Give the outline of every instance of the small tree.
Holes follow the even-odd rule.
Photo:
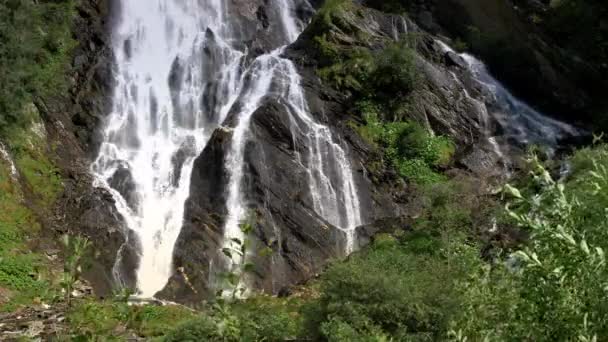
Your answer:
[[[242,296],[246,290],[243,284],[247,273],[253,272],[255,266],[250,261],[249,263],[247,258],[251,244],[251,239],[249,237],[253,230],[253,225],[249,219],[248,219],[241,222],[239,226],[243,234],[243,240],[236,238],[231,238],[229,247],[222,248],[222,252],[230,261],[230,269],[222,274],[228,285],[229,290],[223,289],[218,290],[218,297],[222,297],[226,292],[230,292],[230,297],[234,300]]]
[[[71,305],[71,300],[74,284],[79,280],[82,273],[82,264],[85,253],[90,245],[90,241],[85,237],[78,236],[72,237],[66,234],[62,238],[64,249],[64,272],[61,284],[65,292],[65,299],[68,305]]]

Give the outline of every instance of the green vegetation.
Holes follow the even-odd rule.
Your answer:
[[[608,335],[608,315],[605,293],[608,277],[604,251],[608,248],[608,230],[605,209],[608,204],[608,145],[578,151],[571,159],[572,173],[565,179],[556,182],[538,159],[531,157],[529,167],[530,176],[521,179],[519,189],[507,185],[501,195],[508,205],[502,212],[496,205],[499,199],[483,198],[476,182],[465,177],[417,187],[413,199],[420,208],[418,217],[409,226],[376,236],[372,245],[344,262],[334,262],[316,282],[307,286],[312,295],[283,299],[264,297],[217,303],[165,336],[167,341],[282,341],[296,338],[319,341],[473,341],[489,340],[510,341],[562,341],[566,340],[597,341]],[[479,223],[495,216],[502,226],[515,226],[530,236],[522,245],[497,247],[482,259],[479,254],[483,245]]]
[[[338,1],[330,1],[323,8],[315,20],[324,22],[324,28],[316,32],[315,43],[318,49],[321,63],[318,73],[322,80],[340,90],[350,92],[355,106],[354,110],[365,120],[364,125],[353,123],[359,134],[371,144],[381,150],[382,160],[368,167],[373,171],[381,168],[385,163],[394,168],[403,177],[415,183],[432,183],[445,180],[438,170],[449,166],[455,150],[453,143],[447,137],[436,137],[410,119],[411,115],[409,102],[410,96],[420,84],[420,77],[413,47],[417,43],[411,39],[395,42],[388,42],[385,48],[377,51],[365,46],[347,45],[340,41],[337,31],[354,30],[351,35],[362,36],[358,29],[349,26],[341,19],[349,16],[345,13],[354,12],[352,2]],[[365,42],[364,38],[359,41]]]
[[[320,29],[326,29],[332,26],[339,26],[341,23],[341,16],[352,4],[352,0],[328,0],[323,2],[323,6],[317,11],[317,15],[315,17],[315,27],[322,26]]]
[[[465,181],[442,183],[420,187],[417,192],[421,214],[411,227],[376,236],[371,247],[354,255],[347,262],[335,261],[321,277],[291,298],[277,298],[262,296],[230,303],[221,302],[204,311],[199,317],[184,324],[168,335],[168,341],[281,341],[298,339],[320,341],[370,341],[433,340],[444,338],[463,301],[458,284],[468,279],[468,269],[478,269],[481,263],[476,246],[470,239],[474,231],[473,215],[480,207],[473,192],[473,185]]]
[[[360,338],[360,336],[391,337],[397,340],[419,339],[424,340],[437,340],[447,328],[449,321],[459,306],[459,301],[454,284],[465,276],[465,271],[477,261],[476,249],[467,246],[457,232],[444,232],[428,230],[416,230],[412,232],[401,232],[395,237],[378,237],[375,244],[363,253],[355,256],[347,263],[334,264],[326,273],[321,282],[322,294],[315,312],[308,317],[314,321],[308,325],[321,327],[320,333],[331,341],[344,341],[346,335]]]
[[[11,144],[7,146],[17,169],[19,179],[14,179],[7,161],[0,158],[0,286],[10,291],[10,302],[2,306],[3,310],[9,311],[17,306],[30,303],[35,298],[52,299],[58,291],[52,285],[57,280],[47,266],[48,260],[38,253],[32,253],[32,238],[39,235],[41,227],[36,210],[48,210],[61,190],[61,182],[56,170],[44,151],[44,139],[37,114],[33,107],[25,106],[29,109],[23,113],[34,123],[31,129],[12,130],[9,136]]]
[[[301,326],[301,318],[298,311],[300,304],[297,299],[280,299],[261,296],[231,304],[227,303],[220,303],[213,306],[203,314],[192,320],[186,322],[167,335],[164,341],[273,341],[281,341],[293,339],[299,335]]]
[[[59,94],[67,90],[67,74],[64,72],[68,65],[70,53],[75,44],[71,36],[71,26],[75,3],[73,0],[36,1],[32,0],[8,0],[0,2],[0,70],[0,131],[4,132],[8,125],[26,126],[29,122],[26,116],[21,115],[24,106],[39,96]]]
[[[608,205],[608,147],[604,145],[593,149],[586,149],[577,153],[573,159],[574,173],[566,180],[555,181],[535,157],[530,160],[533,179],[527,187],[520,189],[508,188],[512,199],[506,210],[517,225],[531,234],[529,241],[511,257],[511,266],[498,266],[493,274],[481,274],[479,279],[465,285],[468,304],[461,319],[456,322],[460,334],[476,339],[481,338],[518,341],[525,340],[569,340],[590,341],[601,340],[608,336],[608,303],[605,297],[607,270],[604,251],[608,248],[608,223],[605,210]]]
[[[417,68],[415,64],[415,56],[409,42],[405,41],[390,44],[383,50],[375,51],[362,47],[355,47],[345,48],[329,41],[326,34],[314,38],[325,63],[318,71],[319,76],[325,81],[339,89],[351,91],[356,98],[364,98],[370,101],[381,103],[392,111],[397,111],[407,96],[413,91],[418,83],[419,77]]]
[[[355,126],[360,135],[365,138],[368,142],[384,151],[384,157],[399,173],[403,177],[416,183],[423,184],[434,183],[445,179],[438,171],[442,168],[448,167],[455,151],[455,146],[448,137],[434,136],[415,122],[406,121],[394,122],[383,122],[379,120],[378,107],[368,103],[363,103],[358,106],[364,111],[365,125]]]
[[[91,300],[77,301],[72,309],[68,312],[67,319],[70,328],[65,337],[71,340],[91,341],[126,340],[127,328],[136,333],[141,337],[150,338],[162,336],[179,324],[194,317],[194,313],[190,310],[181,306],[129,305],[125,300],[101,301]]]
[[[83,266],[83,259],[90,244],[89,240],[80,236],[72,237],[68,235],[64,235],[62,238],[64,247],[64,275],[61,284],[63,288],[65,296],[65,300],[68,306],[71,304],[72,292],[75,284],[80,278]]]

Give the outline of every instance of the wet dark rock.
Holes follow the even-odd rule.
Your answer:
[[[173,155],[171,160],[173,168],[173,176],[172,183],[173,181],[173,186],[177,188],[182,175],[182,168],[184,164],[188,158],[192,158],[196,156],[196,142],[194,137],[189,137],[180,147],[177,152]]]
[[[139,199],[136,192],[136,186],[131,172],[127,166],[121,165],[115,172],[108,180],[108,184],[114,189],[118,191],[121,195],[127,202],[127,203],[132,210],[136,211],[139,203]]]
[[[182,270],[175,273],[170,279],[167,286],[157,295],[161,298],[165,298],[182,302],[197,303],[202,298],[206,298],[213,294],[211,288],[213,269],[214,265],[221,267],[224,261],[220,251],[223,238],[223,224],[227,213],[226,204],[229,175],[224,168],[226,152],[230,147],[231,132],[224,129],[218,129],[214,133],[204,150],[195,161],[191,177],[190,196],[185,205],[184,225],[176,243],[174,254],[174,265],[176,270]]]

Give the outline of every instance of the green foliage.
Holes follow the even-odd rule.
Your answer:
[[[239,321],[242,327],[240,341],[276,341],[293,340],[300,334],[301,326],[301,317],[298,311],[301,303],[298,299],[286,299],[263,296],[257,296],[241,302],[233,304],[232,309]]]
[[[430,184],[440,182],[446,179],[443,175],[435,171],[422,159],[399,159],[393,162],[395,165],[397,170],[401,176],[417,184]]]
[[[44,260],[38,253],[32,253],[28,242],[39,233],[40,226],[36,219],[34,214],[23,202],[23,192],[19,183],[14,180],[8,163],[0,157],[0,286],[14,292],[10,296],[10,302],[3,306],[1,310],[12,310],[21,305],[29,303],[35,297],[44,298],[55,295],[50,290],[49,278],[45,276],[45,265]]]
[[[220,297],[229,292],[231,299],[235,301],[238,297],[242,297],[246,289],[243,283],[247,274],[253,272],[255,266],[249,261],[250,251],[252,245],[251,234],[253,230],[253,215],[249,215],[251,216],[240,223],[239,227],[243,235],[243,240],[236,238],[232,238],[229,246],[222,249],[222,253],[230,262],[230,267],[227,271],[222,273],[221,277],[224,282],[217,294]]]
[[[193,318],[195,314],[190,310],[181,306],[129,305],[125,300],[115,301],[99,301],[91,299],[76,301],[66,316],[70,327],[69,336],[72,340],[124,340],[125,329],[130,329],[140,336],[148,338],[163,336],[176,326]]]
[[[72,237],[68,235],[64,235],[62,238],[62,242],[64,246],[64,272],[61,284],[64,290],[66,302],[70,306],[73,286],[80,278],[82,271],[83,263],[83,259],[88,248],[90,245],[89,239],[78,236]]]
[[[28,123],[26,117],[20,115],[23,106],[35,97],[61,93],[67,90],[66,72],[64,72],[68,65],[70,52],[75,45],[74,41],[71,36],[71,25],[74,12],[74,0],[43,1],[23,0],[8,0],[0,3],[0,66],[0,130],[5,130],[7,126],[15,124],[24,125]]]
[[[476,339],[487,337],[500,340],[571,340],[590,341],[608,336],[608,305],[605,294],[608,276],[604,252],[608,246],[608,222],[605,209],[608,205],[608,147],[600,146],[577,154],[573,159],[578,167],[585,165],[565,180],[555,182],[535,157],[530,160],[533,179],[538,187],[520,190],[509,186],[506,193],[511,199],[508,211],[514,223],[531,234],[530,240],[522,249],[511,256],[511,264],[516,263],[516,268],[499,268],[497,272],[501,277],[490,274],[465,285],[471,302],[456,325],[461,335]],[[479,320],[471,320],[470,317],[479,317]]]
[[[380,101],[385,101],[394,102],[396,97],[402,97],[407,95],[414,90],[418,82],[419,74],[416,64],[414,51],[411,47],[409,42],[405,41],[400,41],[389,45],[379,53],[374,56],[375,65],[370,75],[371,87],[376,98]]]
[[[182,324],[168,334],[163,340],[167,342],[187,342],[210,341],[232,341],[219,333],[217,324],[212,318],[205,316],[201,316],[197,318]]]
[[[366,100],[358,105],[364,116],[367,124],[356,127],[359,134],[371,144],[383,149],[386,158],[399,173],[403,177],[416,183],[423,184],[436,183],[446,178],[435,170],[449,166],[456,148],[449,138],[440,136],[434,136],[415,122],[383,122],[378,119],[380,107]]]
[[[318,25],[321,23],[327,28],[335,26],[340,24],[340,18],[342,13],[349,8],[352,4],[352,0],[326,0],[323,4],[318,10],[315,19],[316,20],[315,24]]]
[[[24,106],[21,112],[23,116],[28,118],[28,122],[27,127],[10,129],[4,132],[5,141],[9,142],[9,149],[13,156],[16,167],[33,195],[32,198],[38,206],[45,210],[51,207],[62,189],[62,182],[58,170],[49,157],[49,147],[47,145],[44,125],[35,106],[31,103]]]
[[[318,70],[319,77],[339,89],[352,91],[360,97],[371,99],[383,103],[392,108],[396,108],[406,96],[414,90],[419,80],[419,73],[416,65],[414,52],[409,43],[405,41],[398,42],[388,45],[384,50],[374,51],[364,47],[354,47],[344,48],[337,44],[330,41],[326,33],[316,37],[315,40],[325,66]]]
[[[299,303],[295,303],[291,300],[259,296],[245,300],[231,303],[221,302],[213,306],[210,310],[179,326],[165,337],[165,341],[279,341],[292,340],[297,337],[301,326],[298,311]]]
[[[329,43],[324,36],[315,38],[321,50],[326,58],[331,58],[334,60],[333,64],[318,70],[319,76],[327,82],[338,88],[358,92],[365,92],[368,86],[367,82],[369,81],[375,67],[374,57],[368,49],[360,48],[356,48],[349,52],[345,58],[338,57],[340,53],[336,45]]]
[[[455,292],[454,284],[477,259],[475,250],[462,243],[462,236],[455,232],[416,230],[398,236],[398,242],[388,242],[386,237],[377,240],[371,248],[351,258],[347,263],[334,263],[321,279],[321,297],[318,304],[321,308],[306,317],[311,321],[306,325],[321,327],[319,333],[328,339],[337,341],[349,337],[358,336],[357,341],[387,341],[389,336],[397,340],[419,339],[424,340],[434,340],[440,337],[446,329],[450,318],[458,307],[459,299]]]

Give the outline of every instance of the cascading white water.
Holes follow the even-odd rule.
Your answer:
[[[116,200],[117,208],[131,230],[135,232],[139,240],[139,267],[136,273],[138,290],[141,296],[150,297],[163,288],[172,272],[173,248],[182,226],[184,203],[189,194],[190,176],[195,157],[204,147],[213,129],[224,120],[230,106],[238,94],[239,66],[243,53],[232,49],[223,36],[230,33],[230,27],[225,22],[225,9],[220,1],[126,0],[121,3],[122,19],[113,32],[113,46],[117,64],[116,86],[113,97],[113,109],[109,116],[99,154],[92,167],[99,183],[109,189]],[[124,181],[133,183],[130,193],[111,188],[112,178],[125,169],[130,177]],[[210,50],[214,60],[205,68],[202,54],[205,49]],[[218,94],[213,106],[204,107],[203,97]]]
[[[575,136],[581,134],[577,129],[569,125],[546,116],[538,112],[522,101],[517,98],[496,79],[490,73],[484,63],[468,53],[458,54],[443,42],[436,40],[444,52],[457,54],[465,63],[478,85],[483,89],[483,93],[491,97],[484,99],[485,103],[470,96],[463,85],[463,90],[466,97],[478,107],[478,112],[483,116],[480,120],[486,135],[486,139],[500,159],[505,159],[502,149],[493,133],[489,120],[490,115],[500,127],[501,135],[517,144],[523,145],[532,144],[542,144],[551,147],[556,146],[559,140],[569,136]],[[453,73],[454,78],[458,78]]]
[[[546,116],[538,112],[522,101],[517,98],[489,73],[485,64],[473,56],[465,53],[460,55],[465,60],[477,81],[493,95],[493,105],[492,111],[494,119],[497,120],[503,129],[506,136],[513,139],[521,144],[538,143],[543,143],[555,146],[559,140],[567,136],[578,135],[577,131],[574,127]]]
[[[252,115],[265,98],[272,98],[284,104],[290,115],[292,135],[305,137],[309,154],[304,165],[309,175],[310,191],[315,212],[324,219],[345,233],[345,244],[344,251],[347,255],[355,249],[355,228],[362,224],[358,195],[349,159],[343,148],[335,141],[329,128],[315,121],[308,108],[297,70],[291,61],[280,56],[284,49],[280,48],[268,54],[258,57],[251,67],[252,85],[239,100],[242,104],[242,109],[238,115],[238,124],[234,130],[227,168],[230,172],[229,196],[227,201],[228,217],[225,224],[224,248],[234,248],[234,240],[243,241],[244,237],[239,224],[247,216],[247,205],[243,198],[241,185],[243,177],[244,149]],[[294,33],[297,27],[296,20],[288,10],[288,3],[283,3],[281,10],[282,21],[285,29],[286,35],[290,42],[296,39],[299,33]],[[271,91],[271,85],[278,89]],[[238,256],[234,261],[239,262]]]
[[[224,246],[230,246],[232,239],[243,237],[238,223],[246,217],[247,206],[242,191],[244,145],[247,141],[251,116],[265,98],[274,97],[286,105],[299,132],[304,134],[311,145],[306,164],[310,174],[311,192],[316,212],[324,219],[347,232],[346,252],[353,251],[354,228],[361,223],[357,194],[346,152],[334,141],[328,128],[316,122],[309,114],[296,68],[291,61],[281,57],[282,48],[258,57],[245,68],[247,52],[234,47],[238,42],[238,29],[233,30],[227,2],[219,0],[123,0],[121,4],[121,18],[113,33],[113,47],[117,63],[116,84],[113,96],[113,108],[108,117],[99,154],[91,167],[99,185],[107,188],[116,200],[117,209],[138,239],[139,266],[136,273],[139,296],[150,297],[163,288],[172,273],[173,249],[183,224],[184,204],[189,195],[191,174],[195,158],[205,147],[214,129],[223,123],[231,109],[239,108],[226,167],[230,174],[227,204],[228,214],[225,225]],[[285,38],[284,44],[294,42],[302,28],[293,15],[298,0],[276,0],[279,16]],[[331,184],[329,172],[333,172],[342,183]]]
[[[4,159],[9,165],[10,177],[11,177],[13,181],[17,182],[18,180],[18,172],[13,160],[11,156],[6,148],[2,142],[0,142],[0,158]]]
[[[300,77],[293,64],[289,62],[288,66],[289,84],[286,95],[287,107],[291,114],[292,128],[292,134],[300,134],[305,136],[309,152],[307,158],[309,180],[314,210],[330,223],[343,231],[346,235],[344,253],[349,254],[355,250],[355,229],[362,224],[360,209],[360,204],[349,158],[341,145],[336,143],[329,128],[318,123],[311,117],[300,82]],[[339,181],[332,183],[332,178]]]

